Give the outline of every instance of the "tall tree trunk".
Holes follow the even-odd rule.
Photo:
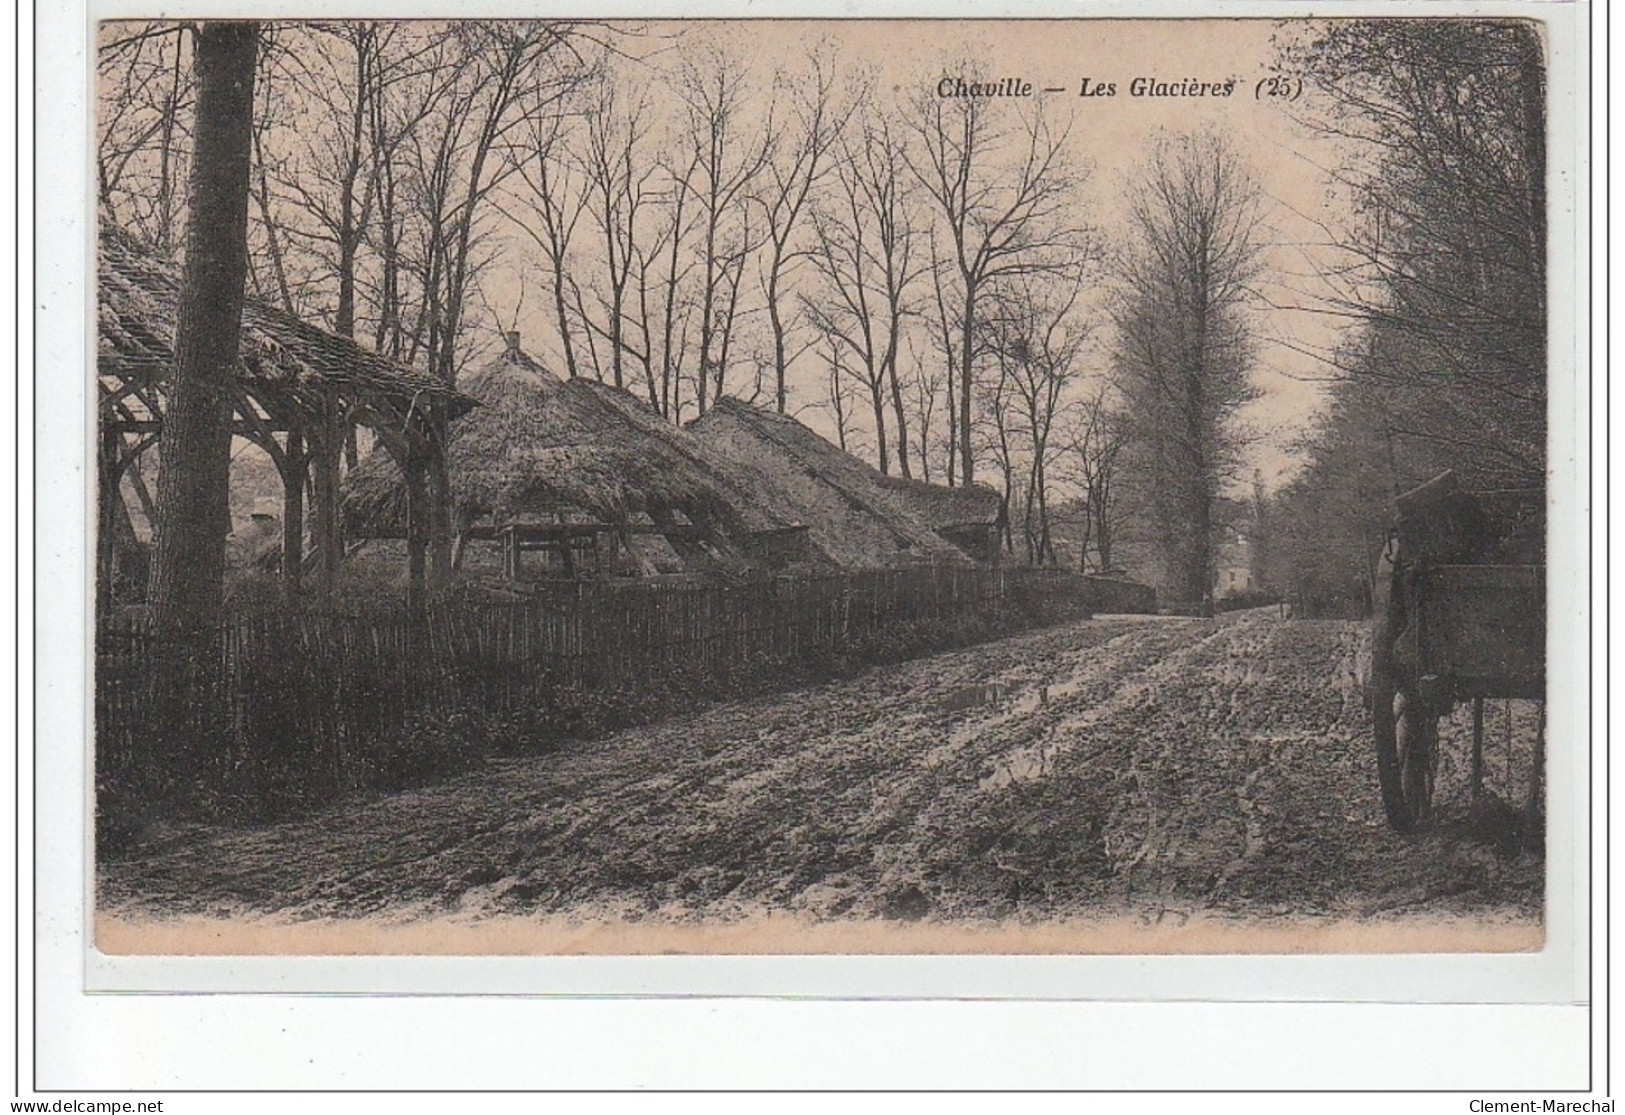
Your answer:
[[[884,398],[882,390],[882,379],[873,376],[869,381],[872,409],[876,431],[878,469],[883,474],[889,474],[890,463],[886,428]]]
[[[197,33],[195,62],[198,90],[190,189],[187,249],[179,301],[174,367],[164,428],[159,482],[157,543],[149,595],[158,632],[177,638],[204,638],[221,617],[225,535],[229,532],[228,491],[232,408],[228,397],[238,358],[247,258],[246,234],[254,88],[259,24],[249,21],[205,23]]]
[[[971,432],[974,317],[977,291],[967,278],[964,303],[964,316],[961,325],[961,337],[958,429],[960,461],[962,484],[968,487],[974,483],[974,471]]]
[[[567,378],[572,379],[578,378],[578,366],[568,316],[565,292],[564,262],[561,256],[555,259],[553,266],[553,287],[556,318],[566,365]]]
[[[900,310],[894,301],[892,306],[889,336],[885,362],[893,407],[896,436],[896,452],[900,475],[905,478],[912,478],[912,471],[908,456],[908,434],[906,412],[898,371],[899,326]]]
[[[779,273],[782,262],[782,248],[775,243],[775,255],[770,273],[767,300],[771,328],[774,340],[775,390],[776,411],[781,414],[786,413],[787,407],[786,328],[781,316],[778,303]]]

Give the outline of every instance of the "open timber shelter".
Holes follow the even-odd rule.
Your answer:
[[[447,479],[442,431],[448,422],[474,406],[471,400],[439,380],[249,296],[244,303],[238,365],[231,388],[232,433],[263,450],[274,464],[282,485],[281,577],[290,601],[303,593],[307,483],[311,498],[308,520],[317,593],[328,596],[344,554],[339,466],[348,430],[365,426],[411,488],[408,540],[409,593],[421,597],[427,578],[444,566],[449,550],[449,525],[432,511]],[[137,463],[144,453],[160,447],[167,386],[173,366],[180,293],[180,269],[122,229],[104,225],[99,236],[97,357],[99,518],[97,561],[99,606],[110,604],[121,562],[130,562],[138,547],[124,488],[130,488],[143,514],[155,524],[155,506]]]

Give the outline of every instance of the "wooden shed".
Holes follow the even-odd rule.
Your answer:
[[[952,489],[889,477],[834,445],[792,417],[726,397],[687,428],[714,451],[750,468],[763,502],[782,509],[807,525],[810,549],[835,566],[848,569],[883,568],[925,564],[969,564],[984,557],[961,545],[951,532],[938,530],[938,521],[952,528],[968,517],[987,515],[986,496],[992,496],[995,521],[1000,498],[987,489],[974,489],[963,499]]]
[[[263,450],[274,463],[282,483],[282,577],[289,598],[302,594],[307,484],[310,492],[309,527],[317,592],[330,593],[344,551],[340,505],[340,463],[348,430],[363,426],[408,479],[413,494],[408,537],[410,591],[421,597],[427,577],[449,567],[449,525],[431,512],[446,480],[443,430],[447,422],[467,412],[474,403],[436,378],[369,351],[360,345],[249,296],[244,303],[239,363],[232,390],[232,432]],[[153,501],[136,465],[143,454],[161,444],[167,384],[173,362],[180,289],[179,268],[118,227],[104,226],[99,236],[97,341],[99,472],[98,595],[105,605],[117,576],[121,540],[132,539],[133,529],[123,492],[127,479],[143,512],[153,517]]]
[[[447,460],[455,502],[459,557],[466,543],[493,539],[503,544],[505,573],[516,577],[525,551],[544,550],[571,576],[611,566],[652,573],[671,559],[690,572],[743,571],[780,564],[799,549],[803,526],[760,499],[746,472],[687,432],[667,422],[634,395],[595,381],[557,377],[521,349],[518,336],[510,333],[502,356],[464,377],[459,387],[481,405],[449,428]],[[375,458],[364,461],[347,490],[353,531],[377,537],[398,535],[404,515],[404,486],[392,462]]]

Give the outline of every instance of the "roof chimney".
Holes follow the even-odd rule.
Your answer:
[[[504,336],[506,344],[506,355],[511,358],[521,355],[521,335],[518,330],[504,332]]]

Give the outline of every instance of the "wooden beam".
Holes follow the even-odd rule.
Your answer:
[[[127,468],[122,475],[128,477],[143,514],[147,519],[150,528],[156,531],[157,517],[155,501],[143,478],[140,468]]]
[[[121,436],[104,430],[98,448],[98,517],[95,596],[98,615],[106,615],[111,605],[114,570],[113,503],[121,498],[118,488],[118,464],[122,441]]]
[[[324,602],[331,599],[343,553],[339,506],[339,462],[342,451],[342,431],[331,399],[321,399],[316,409],[317,421],[307,435],[313,514],[312,537],[317,560],[318,592]]]
[[[431,583],[436,587],[443,587],[450,579],[453,563],[452,540],[452,503],[453,499],[446,459],[443,416],[437,412],[430,416],[424,453],[428,494],[430,501],[429,547]]]
[[[289,432],[283,467],[280,471],[284,489],[282,535],[282,581],[285,601],[291,605],[298,601],[302,587],[304,516],[304,490],[306,463],[303,438],[297,431]]]
[[[423,612],[426,604],[426,559],[429,540],[430,521],[429,490],[424,459],[417,453],[409,453],[403,467],[405,475],[407,499],[408,609],[415,617]]]
[[[238,385],[232,392],[235,410],[242,420],[234,425],[234,435],[243,437],[259,447],[269,455],[280,473],[287,469],[286,456],[281,446],[277,443],[270,420],[260,415],[253,401]],[[245,428],[243,433],[236,432],[239,426]]]
[[[121,434],[150,435],[162,435],[162,420],[155,418],[133,418],[103,419],[99,424],[102,428]],[[261,444],[257,439],[270,432],[285,432],[287,428],[279,424],[273,426],[262,424],[257,425],[243,420],[231,423],[231,434]]]

